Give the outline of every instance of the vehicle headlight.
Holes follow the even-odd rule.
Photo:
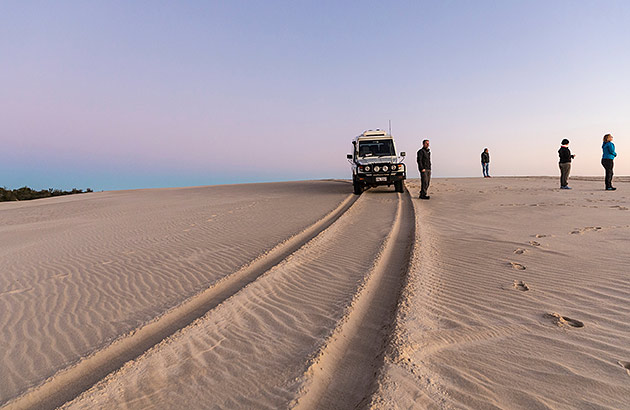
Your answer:
[[[369,171],[370,171],[370,166],[368,165],[369,166],[365,166],[364,169],[366,172]]]
[[[379,166],[375,166],[374,169],[375,172],[379,172],[380,171],[380,167]]]
[[[383,172],[387,172],[389,169],[387,165],[383,166]]]

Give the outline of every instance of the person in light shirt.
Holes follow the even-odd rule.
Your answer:
[[[489,153],[488,148],[485,148],[483,152],[481,153],[481,157],[482,171],[484,178],[490,178],[489,171],[490,156]]]

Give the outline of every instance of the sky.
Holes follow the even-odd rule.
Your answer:
[[[563,138],[568,138],[575,157],[571,175],[604,175],[600,162],[602,135],[612,133],[618,154],[615,164],[616,175],[630,175],[630,3],[625,1],[273,1],[0,1],[0,175],[0,187],[120,189],[352,177],[345,155],[351,151],[351,139],[366,129],[387,129],[390,120],[398,151],[406,151],[410,178],[418,177],[414,156],[424,138],[431,140],[434,177],[480,177],[480,152],[489,147],[492,175],[559,175],[557,151]]]

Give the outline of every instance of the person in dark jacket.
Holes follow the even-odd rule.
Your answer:
[[[571,163],[573,158],[575,158],[575,155],[571,153],[570,149],[568,148],[569,140],[564,138],[561,142],[561,146],[559,150],[558,149],[559,156],[560,180],[560,189],[571,189],[568,185],[568,180],[571,168]]]
[[[614,160],[617,155],[615,151],[615,147],[612,141],[613,137],[611,134],[606,134],[603,138],[603,143],[602,147],[603,153],[601,162],[606,172],[605,181],[606,190],[616,190],[616,188],[612,186],[613,172]]]
[[[488,148],[484,148],[484,150],[481,154],[482,173],[483,173],[484,178],[486,178],[490,177],[489,172],[489,166],[490,158],[488,150]]]
[[[425,139],[423,142],[423,146],[417,153],[417,159],[418,167],[420,172],[421,184],[420,199],[430,199],[427,193],[430,183],[431,175],[431,164],[429,144],[429,140]]]

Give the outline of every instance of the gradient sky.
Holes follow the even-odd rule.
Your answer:
[[[408,151],[411,177],[418,177],[414,156],[424,137],[431,140],[435,176],[480,176],[479,153],[489,146],[493,175],[558,175],[557,150],[565,137],[576,156],[572,175],[604,175],[600,163],[602,134],[613,133],[619,157],[615,162],[615,174],[630,174],[630,3],[625,1],[519,1],[346,2],[330,1],[106,1],[0,1],[0,141],[4,155],[0,164],[0,186],[116,189],[323,178],[350,178],[346,157],[351,139],[365,129],[386,128],[390,119],[399,151]]]

